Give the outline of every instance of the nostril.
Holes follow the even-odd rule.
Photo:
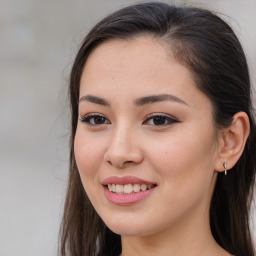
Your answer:
[[[108,163],[111,165],[112,165],[112,163],[109,159],[107,162]]]
[[[133,161],[125,161],[123,164],[123,165],[133,163]]]
[[[120,168],[124,168],[124,167],[133,163],[133,161],[126,161],[122,163],[117,164],[119,163],[113,164],[115,163],[113,163],[109,160],[106,161],[106,162],[111,165],[114,165],[119,167]]]

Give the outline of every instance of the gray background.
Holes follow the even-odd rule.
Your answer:
[[[67,181],[68,165],[68,146],[69,120],[67,97],[67,82],[70,68],[79,44],[84,35],[93,24],[111,11],[135,1],[106,0],[77,0],[73,1],[63,0],[52,1],[48,0],[0,0],[0,256],[52,256],[56,255],[58,232],[64,199],[64,194]],[[248,57],[254,85],[256,70],[256,31],[255,27],[256,15],[256,0],[237,0],[205,1],[193,1],[226,14],[233,18],[225,17],[233,26],[239,35]],[[187,1],[175,1],[179,4]]]

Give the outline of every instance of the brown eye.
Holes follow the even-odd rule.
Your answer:
[[[92,118],[94,120],[94,124],[104,124],[105,122],[105,118],[101,116],[97,116]]]
[[[164,125],[166,121],[166,118],[161,116],[156,116],[158,117],[154,117],[153,120],[152,118],[154,125]]]
[[[143,124],[147,124],[153,126],[165,126],[173,124],[178,122],[177,120],[170,116],[162,115],[153,115],[153,114],[149,116]]]
[[[87,124],[91,126],[95,126],[99,125],[108,124],[110,123],[107,118],[104,117],[100,115],[90,114],[80,119],[80,121]]]

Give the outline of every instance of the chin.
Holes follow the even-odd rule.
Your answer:
[[[137,237],[146,235],[145,231],[145,229],[143,233],[142,230],[138,230],[137,228],[131,227],[112,227],[108,226],[111,231],[119,235],[124,236],[132,236]]]
[[[115,221],[114,223],[112,219],[110,222],[106,221],[105,223],[110,230],[115,233],[122,236],[140,236],[149,235],[153,233],[154,233],[154,228],[145,223],[135,221],[131,222],[129,221],[125,221],[125,219],[120,220],[122,221]]]

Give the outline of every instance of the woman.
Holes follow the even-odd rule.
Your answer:
[[[231,28],[222,20],[210,11],[194,8],[179,8],[162,3],[152,2],[139,4],[122,9],[100,21],[89,33],[84,40],[75,60],[71,73],[69,89],[72,115],[72,127],[70,155],[70,174],[61,234],[61,255],[114,255],[157,255],[254,256],[254,251],[249,226],[249,212],[253,191],[256,166],[255,123],[251,98],[251,90],[247,64],[241,45]]]

